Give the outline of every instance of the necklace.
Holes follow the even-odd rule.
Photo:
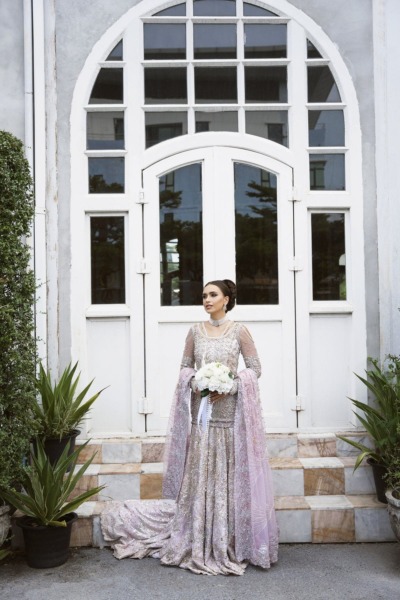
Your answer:
[[[212,326],[217,327],[218,327],[223,324],[229,320],[227,315],[226,315],[221,319],[217,320],[210,317],[209,322]]]

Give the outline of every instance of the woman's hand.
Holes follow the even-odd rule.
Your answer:
[[[226,398],[227,394],[219,394],[218,392],[214,391],[210,391],[209,398],[211,403],[214,403],[225,398]]]

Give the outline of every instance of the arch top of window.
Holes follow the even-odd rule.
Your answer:
[[[171,4],[165,8],[153,13],[151,17],[187,17],[189,12],[195,17],[239,17],[241,10],[244,17],[279,17],[278,14],[258,4],[250,2],[237,2],[237,0],[191,0],[191,6],[189,11],[186,2],[178,2],[175,4]]]

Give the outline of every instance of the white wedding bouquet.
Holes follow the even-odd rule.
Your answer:
[[[195,376],[195,379],[197,386],[201,392],[202,397],[208,396],[210,391],[216,391],[220,394],[226,394],[231,390],[234,376],[228,367],[219,362],[210,362],[212,363],[205,364],[198,370]]]

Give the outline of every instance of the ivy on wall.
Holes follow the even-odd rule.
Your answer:
[[[35,375],[36,347],[34,333],[34,315],[35,283],[34,274],[30,266],[30,250],[26,243],[34,214],[33,189],[29,166],[24,156],[22,142],[8,132],[0,131],[0,487],[5,488],[18,481],[21,472],[23,459],[27,454],[32,433],[33,422],[30,407],[35,400]]]

